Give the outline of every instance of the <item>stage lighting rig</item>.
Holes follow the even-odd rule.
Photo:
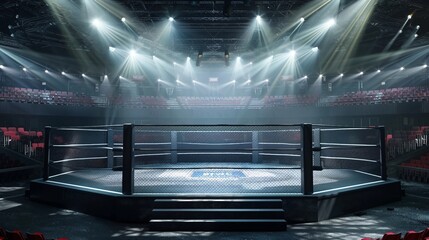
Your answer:
[[[229,61],[230,57],[229,52],[227,49],[224,54],[224,56],[225,66],[229,66]]]
[[[196,66],[200,66],[200,63],[203,56],[203,51],[199,51],[197,57],[196,62]]]

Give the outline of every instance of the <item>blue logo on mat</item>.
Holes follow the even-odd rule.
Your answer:
[[[211,170],[197,170],[192,173],[192,177],[211,178],[240,178],[245,177],[244,173],[241,172],[243,171],[233,170],[230,171],[226,170],[215,171]]]

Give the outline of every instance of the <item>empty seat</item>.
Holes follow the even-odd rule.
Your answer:
[[[20,230],[7,231],[6,229],[6,234],[7,238],[5,239],[10,240],[26,240],[24,236]]]
[[[423,232],[407,231],[404,236],[403,240],[419,240],[420,235],[424,232],[422,231]]]

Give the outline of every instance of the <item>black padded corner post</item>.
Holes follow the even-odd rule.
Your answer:
[[[134,149],[133,132],[134,124],[124,124],[123,129],[123,161],[122,184],[122,193],[125,195],[132,195],[134,191]]]
[[[46,181],[47,181],[49,177],[49,173],[50,155],[50,139],[51,129],[53,129],[49,126],[47,126],[45,127],[44,138],[44,154],[43,173],[43,180]]]
[[[313,194],[313,164],[312,157],[313,153],[312,144],[313,140],[312,139],[312,124],[301,124],[301,142],[302,152],[301,175],[301,187],[303,195],[309,195]]]
[[[113,134],[114,136],[113,131],[111,128],[107,129],[106,139],[107,147],[107,167],[109,168],[113,168],[114,162],[114,154],[113,149],[114,147]]]
[[[385,133],[385,128],[384,126],[380,126],[379,128],[378,126],[380,138],[379,142],[380,148],[380,163],[381,179],[383,180],[387,180],[387,169],[386,156],[386,152]]]

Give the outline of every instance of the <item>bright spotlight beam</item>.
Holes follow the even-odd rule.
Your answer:
[[[104,25],[102,21],[100,19],[96,18],[97,19],[93,19],[91,23],[92,25],[98,29],[102,28]]]

